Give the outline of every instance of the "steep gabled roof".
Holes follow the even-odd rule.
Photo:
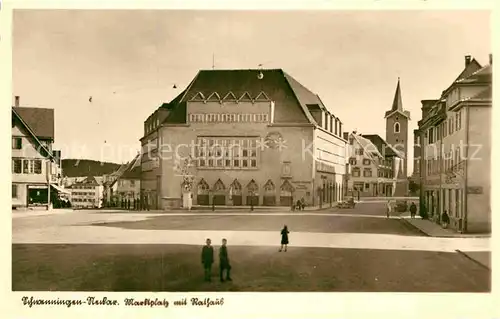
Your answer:
[[[458,83],[463,80],[469,77],[478,71],[483,68],[474,57],[471,62],[466,65],[462,71],[457,77],[449,86],[447,89],[442,92],[442,97],[446,95],[450,90],[452,88]]]
[[[20,107],[13,107],[13,109],[23,120],[31,129],[35,136],[40,139],[49,139],[54,140],[54,110],[46,108]]]
[[[42,144],[40,140],[34,132],[33,130],[24,120],[17,112],[19,108],[16,108],[12,107],[12,112],[13,120],[17,118],[17,120],[31,136],[33,140],[36,145],[37,150],[44,156],[45,156],[51,159],[51,160],[55,160],[53,155],[51,151],[46,148],[44,144]]]
[[[458,83],[470,84],[473,83],[491,83],[492,81],[492,68],[491,64],[481,68],[468,76],[456,81]]]
[[[375,164],[375,160],[374,156],[378,157],[383,158],[382,154],[378,151],[378,149],[370,140],[365,138],[361,135],[360,134],[350,133],[350,134],[362,148],[364,150],[364,154]]]
[[[404,158],[404,154],[400,151],[396,149],[381,137],[379,135],[375,134],[371,134],[367,135],[363,134],[362,136],[367,139],[371,141],[377,148],[380,153],[385,156],[396,156],[402,158]]]
[[[275,102],[275,122],[289,122],[316,123],[306,106],[308,104],[317,104],[325,107],[318,96],[306,88],[292,77],[280,69],[258,70],[260,69],[241,70],[201,70],[186,89],[168,104],[173,111],[167,117],[164,123],[186,123],[186,102],[189,101],[199,93],[206,97],[211,96],[215,92],[222,98],[231,92],[237,97],[243,96],[246,91],[253,101],[256,97],[263,96],[262,91],[271,100]],[[258,76],[262,73],[263,77]]]
[[[139,153],[134,159],[127,164],[126,168],[118,179],[140,179],[141,175],[141,157]]]
[[[482,67],[479,63],[474,57],[471,62],[468,64],[466,66],[458,76],[453,82],[455,82],[459,81],[468,77],[474,73],[478,70],[482,68]]]
[[[130,170],[127,170],[121,177],[121,179],[140,179],[141,177],[141,167],[134,167]]]

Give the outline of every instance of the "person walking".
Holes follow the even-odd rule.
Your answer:
[[[148,195],[145,195],[144,200],[146,210],[148,211],[150,210],[149,205],[149,200]]]
[[[211,281],[211,273],[212,265],[214,261],[214,251],[212,246],[211,245],[211,241],[208,237],[206,240],[206,244],[202,249],[201,259],[203,267],[204,267],[204,277],[205,281]]]
[[[287,226],[288,225],[284,225],[284,227],[281,231],[281,247],[279,251],[280,253],[283,249],[284,246],[285,253],[287,250],[287,246],[289,243],[288,235],[289,233]]]
[[[412,219],[415,218],[417,210],[417,208],[414,202],[412,202],[410,206],[410,214]]]
[[[305,201],[303,197],[302,197],[300,201],[300,207],[302,211],[305,209]]]
[[[390,217],[392,210],[392,204],[391,200],[388,200],[387,203],[386,214],[387,218],[391,218]]]
[[[222,245],[219,251],[219,259],[220,277],[220,281],[223,282],[226,280],[228,281],[232,281],[230,274],[231,266],[229,260],[227,246],[227,241],[224,237],[224,239],[222,239]],[[224,269],[226,272],[226,278],[224,281]]]

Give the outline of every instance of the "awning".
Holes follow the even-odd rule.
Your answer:
[[[47,189],[47,185],[28,185],[28,188],[31,189]]]
[[[51,184],[51,186],[59,192],[61,193],[70,195],[71,193],[70,191],[58,186],[54,184]]]

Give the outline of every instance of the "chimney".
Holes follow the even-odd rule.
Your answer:
[[[15,96],[15,107],[19,107],[20,97],[19,96]]]
[[[490,52],[489,57],[489,64],[492,65],[492,55]]]
[[[470,64],[471,60],[471,55],[466,55],[465,58],[465,67],[466,67]]]

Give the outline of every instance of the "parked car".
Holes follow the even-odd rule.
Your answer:
[[[341,208],[354,208],[355,206],[355,202],[353,197],[347,197],[344,201],[340,202],[339,201],[338,207]]]

